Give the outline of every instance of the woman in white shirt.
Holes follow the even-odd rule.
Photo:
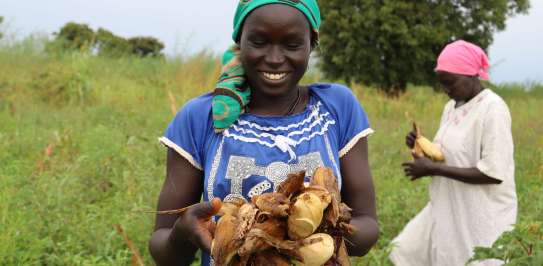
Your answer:
[[[473,253],[474,246],[490,246],[505,231],[509,230],[516,221],[517,205],[514,176],[513,142],[511,130],[511,118],[508,107],[501,97],[481,85],[480,79],[488,79],[488,58],[480,47],[464,41],[456,41],[446,46],[439,57],[436,71],[438,80],[451,100],[445,106],[438,131],[433,142],[440,147],[445,157],[445,163],[438,163],[426,158],[414,155],[414,161],[403,163],[405,174],[413,180],[428,176],[433,178],[429,188],[431,200],[418,215],[409,222],[400,234],[393,241],[395,246],[390,256],[391,261],[396,265],[429,265],[450,266],[465,265]],[[495,260],[473,262],[469,265],[500,265],[504,262]],[[410,132],[406,137],[406,146],[413,148],[416,133]]]

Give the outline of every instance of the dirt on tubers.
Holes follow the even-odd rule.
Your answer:
[[[239,199],[223,203],[215,231],[211,249],[211,255],[216,266],[253,265],[312,265],[350,265],[344,240],[344,236],[352,233],[357,229],[350,225],[351,210],[346,204],[341,202],[341,197],[336,178],[330,168],[319,167],[315,171],[308,184],[304,185],[305,172],[289,174],[287,179],[277,187],[276,192],[254,196],[249,203]]]

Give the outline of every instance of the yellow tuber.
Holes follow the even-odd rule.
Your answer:
[[[312,234],[320,226],[323,216],[323,212],[330,202],[330,197],[320,197],[316,193],[310,192],[306,192],[299,195],[291,208],[291,213],[287,220],[288,228],[288,236],[292,239],[296,240],[305,238]]]
[[[296,261],[295,262],[296,265],[310,265],[312,266],[323,265],[333,256],[334,252],[334,242],[333,238],[329,235],[324,233],[316,233],[303,240],[305,244],[301,246],[298,250],[299,253],[303,259],[303,263]]]
[[[421,157],[425,156],[435,161],[440,162],[445,160],[444,156],[440,149],[434,144],[420,133],[420,129],[416,123],[413,123],[413,126],[416,133],[416,137],[414,145],[413,151],[416,155]]]

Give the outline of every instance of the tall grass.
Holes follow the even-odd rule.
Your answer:
[[[114,227],[117,223],[122,226],[143,256],[146,263],[152,263],[147,251],[147,242],[152,231],[154,216],[140,211],[154,209],[165,172],[165,149],[156,142],[173,116],[173,110],[178,109],[189,99],[212,89],[219,72],[217,56],[205,51],[193,56],[172,59],[104,58],[77,53],[49,55],[25,47],[11,45],[0,50],[0,265],[129,265],[132,260],[132,253]],[[445,95],[436,93],[431,88],[411,87],[402,97],[391,99],[371,88],[353,84],[353,90],[369,115],[372,127],[376,132],[370,139],[370,162],[376,185],[381,236],[377,246],[365,258],[352,260],[355,265],[389,265],[387,254],[390,241],[427,202],[427,180],[411,183],[403,175],[400,164],[409,159],[409,153],[404,146],[404,135],[410,128],[410,119],[417,119],[425,134],[431,136],[436,132],[441,111],[447,99]],[[512,111],[517,183],[520,205],[520,221],[543,221],[543,119],[543,88],[536,86],[530,91],[497,87],[496,91],[504,97]],[[321,78],[318,72],[311,72],[303,81],[309,84]]]

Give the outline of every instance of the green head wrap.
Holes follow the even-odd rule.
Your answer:
[[[321,23],[320,11],[317,2],[314,0],[240,0],[235,14],[234,21],[234,31],[232,35],[233,40],[237,42],[244,21],[247,16],[255,9],[264,5],[273,4],[283,4],[291,6],[299,10],[305,15],[309,22],[313,31],[317,33]]]
[[[221,132],[233,124],[244,111],[250,99],[250,90],[246,83],[245,72],[239,59],[239,45],[234,45],[224,53],[222,61],[223,68],[214,92],[212,103],[213,123],[216,132]],[[302,12],[308,20],[315,35],[318,39],[318,32],[321,22],[320,11],[316,0],[240,0],[236,12],[234,19],[234,31],[232,35],[233,40],[237,43],[244,20],[253,10],[264,5],[273,4],[282,4],[291,6]]]

